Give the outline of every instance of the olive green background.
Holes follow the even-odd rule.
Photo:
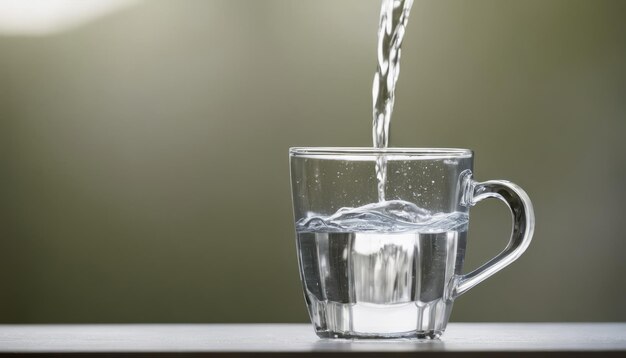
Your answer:
[[[147,1],[67,32],[43,37],[0,36],[0,322],[306,322],[307,317],[298,276],[293,229],[287,155],[289,146],[369,146],[371,142],[371,83],[374,69],[379,0]],[[472,148],[475,152],[476,179],[510,179],[528,190],[538,215],[535,237],[528,251],[516,262],[457,300],[452,321],[626,321],[624,200],[626,196],[626,0],[416,1],[407,27],[391,137],[392,146]],[[512,223],[504,204],[490,200],[473,208],[466,269],[476,267],[503,249]]]

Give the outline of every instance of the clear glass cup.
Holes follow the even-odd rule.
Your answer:
[[[291,148],[289,152],[299,266],[307,307],[317,335],[323,338],[438,338],[445,330],[454,301],[457,297],[517,259],[529,246],[534,228],[534,217],[532,205],[526,193],[518,185],[502,180],[477,182],[472,179],[473,152],[465,149],[397,148]],[[470,207],[485,198],[498,198],[507,204],[513,215],[513,231],[507,246],[500,254],[469,274],[462,274]],[[379,200],[379,178],[383,178],[384,201]]]

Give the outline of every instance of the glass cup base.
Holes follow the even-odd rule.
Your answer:
[[[354,332],[343,332],[321,331],[316,331],[316,334],[323,339],[342,339],[353,340],[357,339],[373,340],[381,339],[382,340],[399,339],[406,340],[404,339],[415,340],[436,340],[442,335],[443,331],[435,330],[428,331],[416,331],[387,334],[366,334]]]

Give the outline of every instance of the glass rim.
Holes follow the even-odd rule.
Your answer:
[[[373,156],[396,157],[427,158],[471,158],[473,155],[473,151],[469,149],[457,148],[414,148],[392,147],[385,148],[365,147],[291,147],[289,150],[289,155],[295,157],[326,158],[350,156],[351,157],[369,157]]]

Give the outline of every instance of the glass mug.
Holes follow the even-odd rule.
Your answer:
[[[456,298],[517,259],[528,248],[534,229],[534,213],[529,197],[519,186],[507,181],[497,180],[477,182],[472,179],[473,153],[469,149],[391,148],[291,148],[289,153],[299,268],[309,314],[318,336],[324,338],[437,338],[444,332]],[[486,198],[498,198],[507,204],[513,215],[513,230],[509,243],[500,254],[472,272],[462,275],[470,207]],[[378,183],[383,182],[385,201],[379,201]]]

